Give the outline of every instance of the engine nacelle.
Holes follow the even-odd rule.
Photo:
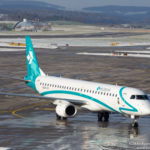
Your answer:
[[[77,111],[76,107],[72,104],[66,101],[58,100],[56,100],[58,101],[54,103],[57,105],[56,108],[56,114],[62,117],[72,117],[76,115]]]

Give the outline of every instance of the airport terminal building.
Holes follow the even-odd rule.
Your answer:
[[[30,31],[34,32],[43,31],[47,31],[51,30],[51,24],[47,23],[39,22],[28,21],[27,19],[23,19],[23,21],[20,21],[16,23],[13,29],[16,31]]]

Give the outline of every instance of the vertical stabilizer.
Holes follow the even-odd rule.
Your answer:
[[[25,80],[29,81],[31,82],[27,82],[27,85],[31,87],[36,90],[35,81],[38,76],[45,76],[44,72],[39,68],[39,65],[37,60],[36,57],[32,43],[31,38],[28,36],[25,37],[26,41],[26,54],[27,70],[27,76],[25,76]]]
[[[27,69],[27,75],[26,77],[27,79],[32,81],[33,80],[39,76],[40,76],[40,70],[37,59],[36,58],[36,57],[32,43],[31,38],[28,36],[25,37],[26,41],[26,53]]]

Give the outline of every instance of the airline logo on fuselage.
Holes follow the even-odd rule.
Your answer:
[[[97,86],[97,91],[101,89],[100,85],[98,88]]]
[[[100,90],[106,92],[110,92],[110,89],[108,88],[106,88],[98,86],[97,89],[98,92]]]

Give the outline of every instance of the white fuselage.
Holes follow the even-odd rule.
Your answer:
[[[84,101],[85,103],[82,107],[86,108],[91,111],[105,111],[116,112],[129,116],[133,115],[134,116],[139,116],[150,115],[150,103],[148,99],[131,99],[132,94],[133,95],[137,96],[146,95],[144,92],[138,89],[113,85],[98,83],[86,81],[71,79],[64,78],[60,77],[44,76],[38,76],[35,82],[36,89],[41,95],[49,97],[53,97],[57,99],[66,99]]]

